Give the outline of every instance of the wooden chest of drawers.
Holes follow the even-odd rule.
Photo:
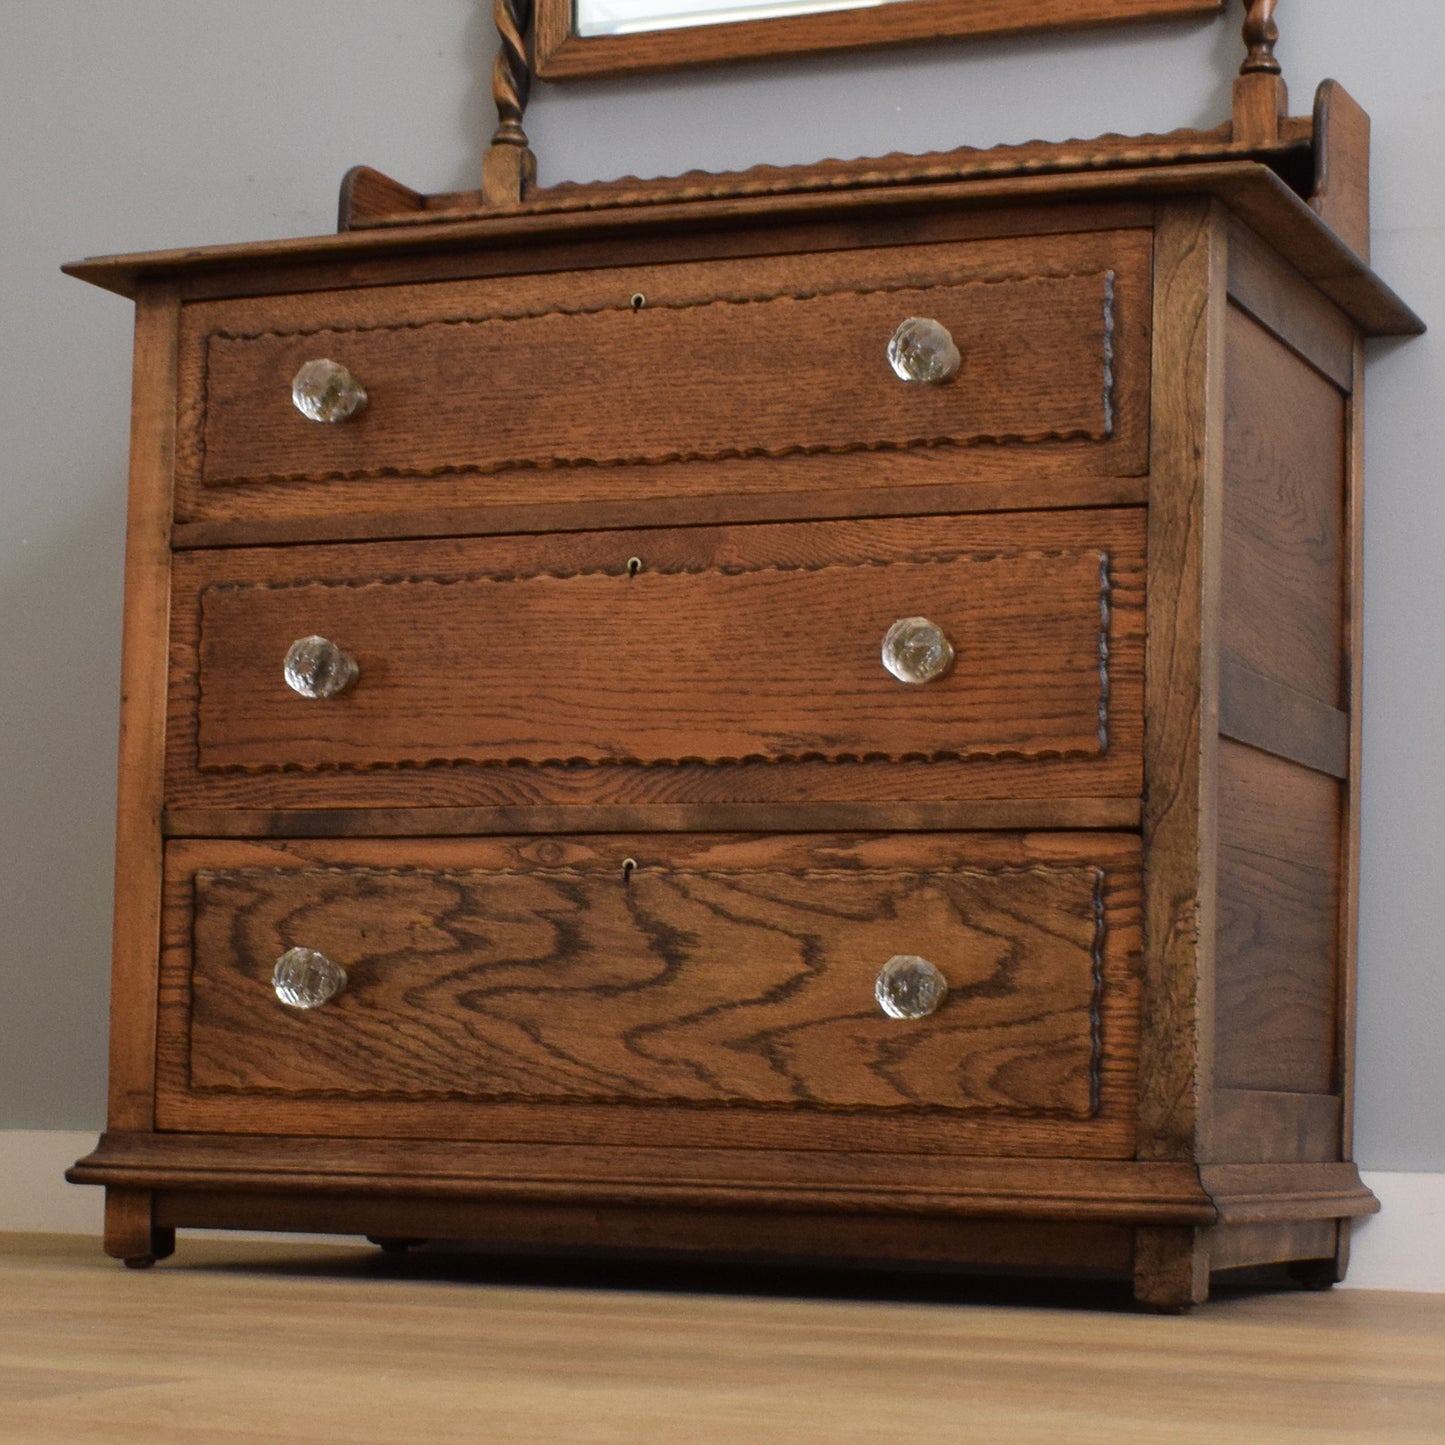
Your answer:
[[[1282,1261],[1317,1282],[1343,1268],[1349,1219],[1374,1207],[1348,1157],[1358,671],[1360,335],[1413,328],[1411,315],[1273,174],[1241,161],[1190,177],[1140,170],[1098,190],[1085,178],[792,198],[510,218],[220,252],[119,259],[76,268],[139,301],[110,1130],[71,1177],[108,1187],[108,1250],[135,1264],[166,1254],[176,1225],[294,1228],[557,1246],[1132,1273],[1140,1298],[1171,1308],[1203,1297],[1211,1271]],[[941,322],[963,359],[944,385],[906,381],[888,365],[889,337],[910,316]],[[365,401],[330,425],[293,405],[292,377],[320,359],[345,366]]]

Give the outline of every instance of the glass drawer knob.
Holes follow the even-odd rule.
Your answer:
[[[360,674],[356,661],[335,644],[324,637],[314,635],[294,641],[286,655],[283,668],[286,684],[301,696],[314,699],[330,699],[346,690]]]
[[[921,685],[943,677],[952,667],[955,657],[954,648],[942,629],[925,617],[910,617],[896,620],[884,635],[881,652],[883,665],[891,675],[903,683]]]
[[[887,356],[894,371],[903,381],[930,384],[940,384],[952,378],[961,367],[961,354],[949,331],[936,320],[922,317],[909,317],[898,326],[889,342]]]
[[[324,1005],[346,986],[347,976],[343,968],[318,951],[294,946],[277,960],[273,973],[272,983],[277,998],[285,1005],[299,1009],[312,1009]]]
[[[897,955],[890,959],[879,972],[875,985],[875,998],[883,1012],[893,1019],[918,1019],[931,1015],[943,1004],[948,991],[948,985],[942,973],[929,961],[917,955]]]
[[[367,393],[346,367],[330,359],[323,358],[307,361],[297,372],[292,384],[292,398],[295,406],[304,416],[315,422],[336,423],[344,421],[360,411],[367,401]]]

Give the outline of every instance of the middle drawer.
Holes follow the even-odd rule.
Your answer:
[[[175,559],[168,803],[172,806],[324,807],[927,799],[1138,794],[1142,723],[1143,513],[1118,511],[703,528],[193,553]],[[295,642],[321,636],[355,666],[355,678],[329,698],[301,696],[282,667]]]

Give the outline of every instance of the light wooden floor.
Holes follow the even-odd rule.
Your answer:
[[[178,1255],[147,1274],[124,1271],[88,1240],[58,1236],[0,1236],[0,1440],[6,1445],[168,1445],[172,1442],[343,1442],[348,1445],[646,1442],[830,1445],[953,1442],[1227,1442],[1367,1442],[1390,1445],[1445,1441],[1445,1296],[1355,1292],[1234,1295],[1180,1319],[1135,1313],[1109,1293],[1061,1308],[1038,1302],[1045,1295],[927,1284],[883,1298],[808,1298],[696,1292],[718,1275],[672,1274],[695,1292],[666,1293],[616,1269],[588,1288],[574,1287],[579,1267],[556,1264],[528,1271],[464,1259],[395,1261],[345,1248],[183,1240]]]

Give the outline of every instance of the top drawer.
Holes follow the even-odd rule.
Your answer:
[[[194,304],[185,308],[182,338],[178,515],[188,521],[503,504],[556,504],[959,481],[958,468],[940,476],[937,459],[968,449],[968,476],[1046,467],[1141,473],[1146,422],[1148,233],[1120,231],[632,267]],[[901,320],[921,314],[948,327],[964,357],[956,379],[940,386],[900,381],[887,361],[888,341]],[[341,423],[308,421],[292,402],[292,379],[303,363],[324,357],[346,366],[368,393],[364,407]]]

